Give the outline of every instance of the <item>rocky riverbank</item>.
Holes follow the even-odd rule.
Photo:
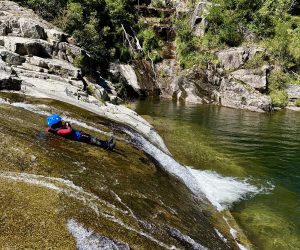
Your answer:
[[[145,65],[145,61],[137,60],[130,64],[112,64],[110,71],[114,84],[121,84],[126,88],[130,88],[134,94],[126,97],[139,96],[159,96],[181,102],[205,104],[210,103],[232,108],[243,109],[260,112],[267,112],[277,109],[277,103],[269,96],[270,74],[279,70],[276,63],[262,60],[259,59],[269,57],[267,50],[252,42],[242,47],[233,47],[209,51],[214,58],[208,60],[205,67],[194,66],[186,70],[182,69],[179,56],[177,52],[176,33],[176,21],[188,16],[190,23],[192,32],[191,36],[201,37],[205,34],[208,24],[206,19],[208,8],[212,3],[209,1],[199,1],[199,3],[191,5],[188,1],[161,1],[164,3],[158,8],[154,8],[151,4],[142,2],[143,6],[138,8],[145,23],[156,32],[156,35],[163,41],[164,45],[161,61],[154,63],[149,61],[147,68],[143,67],[144,74],[140,75],[140,69],[141,65]],[[288,107],[297,110],[296,103],[299,93],[299,85],[288,82],[285,90],[287,94],[284,101],[288,103]],[[166,16],[162,22],[160,17],[166,15],[172,13],[175,17],[175,21],[170,21]],[[127,68],[125,73],[123,68]]]

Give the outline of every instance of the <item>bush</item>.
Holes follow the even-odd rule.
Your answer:
[[[166,3],[165,0],[152,0],[151,3],[152,6],[158,8],[165,8],[166,7]]]
[[[121,25],[129,32],[137,27],[137,13],[134,11],[132,2],[129,0],[21,0],[16,0],[24,6],[31,8],[44,18],[53,22],[65,31],[76,38],[81,47],[89,52],[94,65],[99,66],[94,70],[100,70],[105,71],[109,64],[109,61],[119,57],[120,55],[124,55],[124,51],[117,44],[123,43],[123,31]],[[88,67],[92,65],[88,62],[84,62]]]
[[[147,54],[153,50],[161,47],[162,46],[161,42],[158,38],[156,34],[151,28],[147,28],[147,29],[142,30],[138,35],[139,40],[141,41],[144,52]]]
[[[280,90],[275,91],[271,92],[270,96],[271,98],[272,104],[274,107],[278,107],[283,108],[287,106],[289,102],[288,97],[288,95],[286,91]]]
[[[280,90],[285,90],[287,87],[288,82],[289,84],[290,79],[289,75],[284,73],[280,71],[274,71],[276,72],[272,72],[268,80],[268,86],[269,92]]]
[[[300,107],[300,99],[298,99],[295,101],[295,105],[298,107]]]

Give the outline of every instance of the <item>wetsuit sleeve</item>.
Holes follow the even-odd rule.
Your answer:
[[[66,127],[68,128],[60,129],[56,132],[57,135],[61,135],[62,136],[67,135],[72,133],[72,128],[70,127]]]

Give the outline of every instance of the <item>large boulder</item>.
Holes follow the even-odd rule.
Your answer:
[[[268,67],[262,67],[261,69],[251,70],[246,69],[242,69],[235,71],[231,74],[234,78],[243,82],[249,85],[255,89],[261,92],[261,93],[265,93],[267,89],[267,81]]]
[[[294,100],[300,99],[300,85],[289,84],[287,90],[289,99],[293,101]]]
[[[250,86],[249,85],[240,83],[232,79],[223,78],[220,88],[220,103],[222,106],[234,108],[239,109],[244,109],[252,111],[260,112],[271,111],[272,107],[271,101],[269,97],[260,93]]]
[[[237,48],[232,48],[221,51],[217,54],[219,60],[222,67],[227,70],[234,70],[239,68],[243,65],[250,59],[254,57],[258,52],[263,52],[264,50],[260,48],[254,47],[250,48],[236,47]]]
[[[45,39],[46,37],[46,35],[43,27],[34,20],[27,18],[23,18],[23,17],[19,19],[20,30],[23,37],[27,38],[38,39]]]
[[[22,89],[21,88],[22,80],[15,76],[5,71],[0,69],[0,90],[14,90],[18,91]]]
[[[71,62],[69,63],[73,63],[75,59],[86,54],[84,51],[84,50],[77,46],[70,44],[66,42],[60,42],[54,47],[53,56],[54,57],[61,60],[65,60]]]
[[[20,65],[25,62],[25,58],[16,53],[6,50],[8,49],[2,48],[0,46],[0,56],[4,62],[5,61],[8,65]]]
[[[218,76],[213,77],[209,76],[206,71],[198,68],[194,68],[184,72],[180,75],[174,79],[171,85],[171,88],[173,92],[173,99],[186,102],[193,103],[210,103],[215,102],[219,100],[219,95],[218,91],[220,83]]]
[[[58,43],[62,42],[66,39],[67,35],[66,34],[62,32],[57,30],[58,29],[46,29],[45,32],[46,32],[47,40],[51,43],[55,42]]]
[[[9,50],[22,56],[26,55],[37,56],[44,58],[48,58],[51,57],[53,46],[48,42],[44,40],[38,39],[32,39],[19,37],[5,36],[7,37],[3,37],[3,41],[5,48]]]
[[[122,98],[135,98],[139,96],[156,96],[160,95],[160,89],[156,79],[155,71],[153,69],[150,62],[143,60],[138,60],[133,62],[133,65],[125,64],[110,64],[110,72],[112,81],[117,84],[122,86],[117,87],[119,94]]]
[[[77,78],[78,76],[78,72],[80,69],[75,67],[70,63],[56,59],[47,59],[35,56],[31,56],[33,57],[27,57],[26,61],[30,64],[42,68],[47,69],[49,73],[57,75],[63,77],[67,78],[70,77]]]
[[[199,1],[196,5],[193,14],[191,18],[191,28],[195,36],[202,37],[205,33],[208,23],[205,16],[206,16],[209,5],[211,5],[211,3],[206,0],[201,0],[203,1]]]

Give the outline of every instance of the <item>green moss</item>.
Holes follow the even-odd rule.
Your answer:
[[[287,106],[289,101],[288,100],[288,95],[286,91],[284,90],[274,90],[276,91],[272,91],[270,95],[272,103],[272,104],[274,107],[278,107],[283,108]]]
[[[95,85],[91,84],[87,86],[87,91],[88,95],[92,95],[93,97],[94,93],[94,86]]]
[[[295,105],[298,107],[300,107],[300,99],[298,99],[295,101]]]

